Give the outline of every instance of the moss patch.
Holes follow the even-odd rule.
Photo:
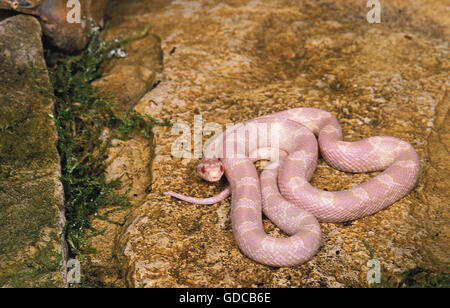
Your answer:
[[[0,228],[2,231],[0,234],[0,255],[12,255],[16,256],[19,252],[24,250],[28,246],[34,246],[42,237],[41,231],[47,226],[57,225],[58,209],[55,205],[55,201],[54,197],[55,191],[55,180],[44,179],[39,181],[30,181],[26,183],[20,181],[7,184],[1,183],[3,190],[0,201],[0,207],[2,210],[2,215],[0,218]]]
[[[34,181],[20,181],[9,183],[0,182],[0,207],[1,211],[0,218],[0,261],[4,265],[0,266],[0,287],[6,286],[13,287],[47,287],[51,286],[62,287],[62,278],[60,272],[60,264],[62,257],[59,248],[60,240],[54,230],[49,235],[44,232],[50,228],[57,230],[59,214],[59,210],[55,201],[55,179],[43,179]]]
[[[37,251],[31,259],[15,261],[8,266],[0,268],[0,287],[25,288],[33,288],[37,287],[44,288],[57,288],[61,287],[61,278],[56,276],[55,273],[59,273],[62,256],[56,252],[52,245],[37,247]]]
[[[56,114],[50,116],[56,125],[60,139],[58,145],[62,166],[62,181],[64,185],[66,214],[67,222],[65,229],[66,238],[73,256],[77,256],[82,260],[84,251],[91,250],[85,238],[99,234],[104,230],[96,230],[92,227],[90,219],[101,208],[112,205],[117,206],[100,218],[109,221],[108,215],[115,211],[127,208],[130,204],[126,195],[116,193],[114,189],[120,182],[120,178],[111,182],[107,182],[104,177],[106,151],[110,145],[110,141],[112,137],[124,139],[131,137],[133,133],[139,132],[148,138],[152,138],[152,128],[156,125],[169,125],[168,121],[163,121],[143,116],[132,110],[127,111],[122,119],[117,118],[111,109],[112,99],[100,94],[100,89],[92,87],[91,82],[102,76],[102,72],[99,68],[109,55],[115,55],[114,50],[118,48],[122,49],[126,43],[147,35],[148,27],[143,32],[124,38],[120,38],[106,42],[101,36],[100,32],[96,30],[92,33],[89,45],[80,55],[68,56],[49,51],[46,56],[55,96],[51,97],[56,101]],[[49,95],[50,91],[41,87],[41,92]]]
[[[59,159],[56,144],[58,137],[54,125],[48,118],[48,113],[52,111],[52,101],[45,98],[36,88],[36,84],[40,87],[49,87],[48,74],[44,64],[40,25],[33,17],[19,15],[2,22],[0,45],[0,71],[0,287],[63,287],[63,277],[61,273],[62,249],[61,237],[62,227],[62,196],[59,192],[60,183],[58,179]]]
[[[418,267],[403,271],[403,278],[399,283],[394,283],[381,277],[380,283],[376,283],[370,284],[370,288],[450,288],[450,274],[442,272],[434,272],[430,270]],[[369,252],[370,259],[376,259],[374,251],[366,241],[362,241],[364,245]],[[450,265],[447,269],[450,270]]]
[[[35,83],[45,84],[45,80],[37,79],[33,68],[34,64],[30,62],[27,69],[22,71],[11,65],[2,65],[0,69],[0,76],[8,76],[2,79],[3,96],[1,100],[0,113],[0,165],[3,166],[7,165],[15,170],[28,169],[41,169],[49,167],[58,161],[58,154],[55,146],[57,137],[54,133],[53,125],[48,120],[47,115],[50,110],[50,101],[43,100],[43,98],[34,87]],[[35,69],[40,70],[39,75],[43,74],[47,74],[46,70],[36,67]],[[0,179],[3,174],[0,170]]]

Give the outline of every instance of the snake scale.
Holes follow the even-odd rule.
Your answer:
[[[164,193],[188,202],[200,204],[213,204],[232,195],[231,219],[234,236],[241,251],[250,258],[260,263],[277,267],[298,265],[310,259],[318,250],[321,237],[319,222],[344,222],[361,218],[376,213],[400,199],[413,189],[419,176],[419,158],[413,147],[408,143],[394,137],[382,136],[372,137],[353,142],[344,142],[340,123],[331,113],[316,108],[294,108],[243,122],[215,137],[205,148],[205,156],[199,164],[197,171],[202,178],[208,181],[218,181],[224,173],[230,186],[216,196],[203,199],[184,196],[173,192]],[[319,148],[322,156],[328,164],[337,169],[348,172],[360,172],[383,171],[366,182],[346,190],[332,192],[315,188],[309,182],[317,164]],[[263,229],[262,212],[283,231],[290,237],[280,238],[268,236]],[[261,159],[271,160],[259,177],[254,162]]]

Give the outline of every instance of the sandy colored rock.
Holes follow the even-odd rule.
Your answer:
[[[117,117],[123,118],[125,112],[133,108],[148,91],[156,84],[162,69],[162,56],[161,43],[159,37],[152,33],[138,39],[134,40],[125,45],[125,50],[118,50],[127,56],[121,58],[113,58],[105,62],[102,68],[104,76],[92,84],[96,87],[100,87],[102,94],[112,98],[113,103],[111,107]],[[152,161],[154,157],[154,139],[141,136],[137,133],[134,139],[125,141],[116,139],[112,140],[112,146],[108,151],[106,175],[106,181],[120,180],[122,185],[120,192],[128,195],[134,208],[145,202],[152,183],[151,172]],[[120,265],[114,252],[117,245],[116,241],[117,235],[124,229],[120,225],[130,213],[129,209],[110,214],[111,219],[120,224],[114,224],[98,219],[93,219],[93,227],[99,230],[107,228],[103,234],[89,239],[89,243],[96,249],[97,253],[87,253],[83,267],[89,274],[92,283],[97,286],[120,287],[125,286]],[[109,13],[111,20],[110,26],[104,34],[107,41],[121,37],[128,37],[142,32],[148,25],[148,21],[132,20],[123,25],[121,6]],[[110,210],[116,206],[111,203],[111,207],[100,209],[99,216]]]
[[[297,107],[317,107],[333,113],[341,122],[345,139],[350,141],[378,135],[396,136],[412,144],[421,157],[422,172],[415,190],[385,210],[366,218],[343,224],[321,223],[323,235],[320,249],[316,256],[301,266],[286,268],[272,268],[254,262],[241,253],[234,240],[231,229],[229,199],[212,206],[191,205],[162,195],[163,191],[175,191],[199,197],[210,196],[224,188],[225,183],[205,183],[196,174],[197,159],[176,159],[171,156],[171,146],[180,135],[172,135],[170,128],[155,128],[155,156],[151,169],[153,180],[150,194],[142,186],[134,200],[134,206],[114,244],[114,259],[118,260],[126,286],[134,287],[366,287],[370,254],[362,241],[369,243],[381,265],[383,278],[394,284],[400,280],[404,271],[418,266],[438,271],[448,270],[449,257],[448,160],[448,51],[449,24],[448,11],[439,1],[397,1],[383,2],[381,24],[369,24],[364,17],[368,10],[361,1],[180,1],[135,1],[112,1],[111,14],[122,14],[114,20],[118,29],[131,24],[152,22],[152,33],[160,37],[164,58],[160,84],[145,95],[135,108],[141,113],[160,118],[168,118],[174,123],[182,121],[193,128],[194,115],[201,115],[204,123],[215,122],[225,127],[225,123],[236,123],[262,115]],[[374,174],[352,174],[336,171],[321,161],[311,183],[320,189],[343,190],[371,178]],[[276,227],[264,218],[265,231],[274,236],[283,236]],[[141,173],[131,166],[121,172],[132,178]],[[149,56],[150,51],[144,48],[136,51],[136,58]],[[132,161],[136,156],[125,152],[120,161]]]
[[[64,212],[64,197],[62,184],[59,180],[60,174],[59,157],[56,146],[58,137],[55,126],[47,114],[53,113],[54,103],[35,88],[51,89],[43,55],[40,24],[34,17],[19,15],[0,22],[0,287],[65,287],[65,268],[66,248],[62,230],[65,223]]]
[[[146,201],[146,197],[151,187],[151,167],[153,156],[153,139],[149,139],[137,136],[133,139],[124,141],[116,139],[111,140],[112,146],[108,152],[108,158],[105,163],[107,166],[105,175],[108,182],[120,179],[121,185],[119,192],[128,196],[133,207],[118,211],[109,215],[110,221],[114,221],[118,224],[111,223],[104,220],[93,218],[92,225],[96,230],[106,230],[102,234],[88,239],[90,245],[96,250],[94,253],[86,252],[83,264],[83,269],[89,273],[90,280],[89,282],[91,286],[104,287],[124,287],[125,285],[120,265],[114,252],[117,245],[117,235],[121,232],[123,228],[122,224],[126,221],[126,217],[130,215],[132,209],[139,206]],[[110,210],[117,209],[116,204],[111,204],[110,206],[100,209],[98,215],[103,215]]]
[[[132,41],[125,46],[125,50],[120,50],[116,52],[123,53],[124,58],[114,58],[103,66],[104,73],[104,77],[94,82],[94,86],[98,86],[102,88],[102,93],[111,96],[114,102],[112,106],[114,113],[118,116],[122,118],[126,111],[135,106],[139,101],[156,83],[159,75],[162,71],[162,53],[160,40],[158,36],[151,33],[141,38]],[[128,37],[140,34],[149,26],[149,21],[145,22],[138,20],[130,20],[123,24],[122,17],[123,13],[121,8],[128,5],[124,2],[119,4],[108,13],[111,19],[110,25],[105,34],[106,41],[122,37]]]

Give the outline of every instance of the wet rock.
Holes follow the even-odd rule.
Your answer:
[[[122,15],[115,19],[118,27],[130,24],[152,22],[152,32],[161,37],[164,60],[160,84],[141,99],[135,109],[144,114],[186,123],[193,129],[194,115],[201,115],[204,123],[214,122],[223,126],[281,110],[297,107],[317,107],[332,112],[341,122],[345,139],[350,141],[377,135],[395,136],[411,143],[420,154],[423,171],[415,190],[385,210],[369,217],[345,224],[322,223],[323,238],[318,254],[303,265],[289,268],[272,268],[253,262],[241,253],[234,240],[229,219],[230,199],[211,206],[192,205],[161,195],[169,190],[200,197],[213,195],[223,189],[224,183],[205,183],[196,174],[197,159],[174,159],[171,154],[172,144],[180,135],[172,135],[170,128],[155,128],[155,156],[151,169],[153,180],[149,195],[136,197],[134,206],[114,244],[114,259],[119,261],[125,283],[131,287],[357,287],[368,286],[367,276],[370,253],[364,243],[368,243],[381,265],[383,278],[394,284],[400,280],[404,271],[418,266],[441,271],[449,264],[448,187],[444,170],[448,168],[447,107],[448,72],[448,21],[439,2],[410,2],[394,1],[383,3],[381,24],[369,24],[365,18],[368,9],[358,1],[309,1],[303,2],[281,1],[135,1],[113,1],[111,10]],[[352,174],[336,171],[321,161],[311,183],[320,189],[343,190],[371,178],[374,174]],[[275,237],[284,235],[265,218],[264,223],[267,232]],[[132,167],[127,167],[129,177],[137,176]],[[138,52],[142,56],[149,54],[145,48]],[[99,264],[108,264],[107,259],[99,260]],[[130,161],[136,156],[125,153]]]
[[[82,0],[72,1],[46,0],[15,1],[0,1],[0,9],[11,10],[22,13],[29,14],[39,17],[43,31],[51,44],[68,52],[75,52],[84,48],[88,41],[88,36],[91,30],[92,22],[96,25],[103,25],[103,20],[109,0]]]
[[[0,22],[0,287],[63,287],[65,283],[65,265],[66,251],[62,229],[65,223],[63,186],[59,180],[60,174],[59,157],[56,146],[58,135],[54,124],[47,114],[53,113],[53,102],[43,92],[51,90],[47,71],[43,57],[43,51],[41,39],[41,27],[35,17],[19,15]]]

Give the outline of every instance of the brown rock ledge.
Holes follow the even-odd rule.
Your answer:
[[[41,28],[37,20],[30,16],[19,15],[0,22],[0,287],[64,287],[66,283],[65,272],[66,247],[62,230],[65,222],[64,213],[64,196],[62,184],[59,180],[60,174],[59,157],[56,146],[58,135],[54,124],[48,115],[53,112],[54,104],[34,87],[51,89],[44,59],[41,37]]]

